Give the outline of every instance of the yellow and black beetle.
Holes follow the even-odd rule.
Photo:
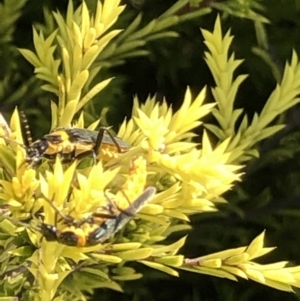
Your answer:
[[[92,156],[94,162],[101,157],[103,159],[107,161],[112,157],[118,153],[122,153],[130,148],[129,144],[120,138],[113,136],[108,128],[100,126],[99,132],[81,128],[70,128],[62,127],[54,129],[50,133],[45,135],[40,139],[33,142],[30,131],[27,119],[24,113],[21,110],[21,116],[25,146],[24,147],[26,151],[26,162],[34,166],[38,164],[44,158],[52,160],[56,158],[59,155],[63,163],[69,163],[75,159],[81,159],[88,156]]]
[[[141,210],[143,206],[149,202],[156,193],[156,187],[149,186],[133,201],[129,203],[129,206],[125,209],[118,208],[110,201],[105,207],[86,218],[80,220],[76,220],[70,216],[66,216],[59,211],[49,200],[49,203],[62,218],[63,222],[58,226],[56,221],[55,225],[43,223],[37,226],[27,225],[25,223],[14,220],[8,216],[4,217],[13,222],[14,224],[23,226],[40,232],[47,241],[55,241],[63,245],[79,247],[84,247],[93,246],[104,242],[111,237],[129,222],[132,217]]]
[[[40,139],[35,141],[30,145],[26,147],[26,154],[27,152],[26,162],[34,165],[40,162],[43,157],[49,159],[55,159],[57,155],[59,155],[63,163],[68,163],[76,159],[81,159],[88,156],[93,156],[94,163],[101,155],[104,160],[109,160],[111,158],[104,156],[103,151],[112,156],[112,154],[121,153],[129,149],[130,145],[120,138],[112,135],[109,130],[102,126],[98,132],[80,128],[57,128],[50,133],[45,135]]]
[[[99,212],[95,212],[88,218],[76,221],[69,217],[64,217],[66,226],[59,230],[56,226],[42,223],[40,231],[47,241],[56,241],[64,245],[82,247],[92,246],[104,242],[112,236],[124,226],[135,214],[139,212],[144,205],[156,194],[156,188],[150,186],[144,190],[142,194],[135,199],[124,211],[117,207],[118,211],[113,210],[111,203],[108,203],[107,207],[108,214]]]

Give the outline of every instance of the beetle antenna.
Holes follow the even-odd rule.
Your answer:
[[[33,141],[29,125],[28,120],[24,112],[25,111],[20,111],[21,122],[24,132],[24,138],[25,144],[28,148],[29,147],[32,145]]]
[[[60,211],[58,207],[49,199],[44,195],[43,196],[44,200],[50,205],[55,212],[56,216],[56,224],[57,222],[57,216],[59,215],[62,219],[63,221],[64,219],[65,223],[71,223],[75,220],[70,216],[66,215]],[[53,197],[54,199],[54,196]]]

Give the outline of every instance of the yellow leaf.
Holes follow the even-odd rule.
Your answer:
[[[123,259],[124,260],[136,260],[143,259],[149,257],[153,253],[153,249],[151,248],[141,248],[141,249],[125,251],[116,253],[116,255]]]
[[[255,238],[247,248],[246,252],[249,254],[249,260],[256,258],[259,253],[263,248],[264,239],[265,231],[263,231],[260,235]]]
[[[224,264],[227,265],[237,265],[242,263],[248,261],[249,258],[249,254],[245,252],[245,253],[235,255],[230,257],[226,259],[225,258]]]
[[[161,271],[165,273],[169,274],[173,276],[178,276],[178,272],[171,268],[159,263],[150,261],[142,260],[138,262],[145,264],[143,265],[145,265],[150,267]]]

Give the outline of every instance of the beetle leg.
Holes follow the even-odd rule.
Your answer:
[[[102,141],[103,141],[105,131],[112,140],[116,147],[118,152],[121,153],[122,153],[122,151],[118,143],[115,138],[111,133],[108,128],[101,126],[99,130],[96,142],[94,149],[96,156],[99,155],[99,152],[101,148]]]

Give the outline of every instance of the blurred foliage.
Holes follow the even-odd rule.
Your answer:
[[[130,114],[133,94],[137,94],[140,99],[145,99],[147,95],[157,92],[176,108],[180,105],[178,101],[182,99],[187,85],[196,93],[206,84],[213,85],[212,78],[203,59],[204,46],[198,27],[211,29],[217,13],[221,13],[223,28],[230,28],[235,36],[234,49],[236,56],[246,58],[238,72],[250,74],[239,92],[237,107],[244,107],[249,114],[261,110],[268,96],[281,76],[286,59],[290,57],[292,48],[299,54],[300,24],[300,0],[236,1],[205,0],[198,4],[194,1],[181,11],[193,10],[194,5],[202,5],[213,8],[210,14],[173,27],[180,37],[174,39],[158,40],[144,46],[150,52],[147,57],[129,58],[123,64],[101,71],[104,78],[113,76],[118,79],[100,96],[108,102],[95,102],[89,109],[90,114],[99,114],[105,105],[109,107],[108,124],[118,125],[123,117]],[[232,247],[246,244],[263,229],[267,229],[268,246],[277,245],[279,249],[269,259],[288,258],[296,264],[300,264],[299,253],[300,236],[298,230],[300,226],[300,159],[299,109],[295,106],[282,118],[288,127],[268,141],[261,144],[260,158],[251,161],[245,169],[246,173],[241,184],[225,196],[229,204],[220,208],[220,212],[212,214],[201,214],[193,218],[193,227],[183,253],[190,257],[213,252]],[[50,124],[44,124],[42,116],[50,117],[49,102],[49,94],[38,88],[42,84],[32,76],[32,68],[18,53],[17,48],[32,48],[32,24],[42,24],[49,11],[59,8],[60,12],[66,10],[67,0],[30,1],[6,0],[19,4],[12,7],[13,22],[8,24],[9,31],[0,31],[1,54],[0,59],[2,70],[0,85],[1,112],[6,116],[10,116],[16,104],[25,110],[29,117],[36,138],[49,131]],[[224,301],[262,299],[295,301],[300,299],[299,291],[294,295],[276,291],[257,284],[244,281],[235,284],[227,280],[181,272],[179,280],[148,269],[144,271],[139,267],[145,276],[141,280],[127,284],[124,288],[126,294],[100,290],[98,296],[93,296],[94,300],[111,300],[115,298],[119,300],[174,300],[199,301],[220,300]],[[158,16],[174,3],[174,0],[126,0],[127,7],[119,23],[125,28],[141,12],[145,24]],[[0,10],[1,19],[4,23],[7,12]],[[258,9],[259,15],[254,16],[252,12]],[[250,9],[251,14],[247,15],[246,5]],[[265,19],[269,20],[269,24],[261,23]],[[89,5],[94,3],[90,0]]]

